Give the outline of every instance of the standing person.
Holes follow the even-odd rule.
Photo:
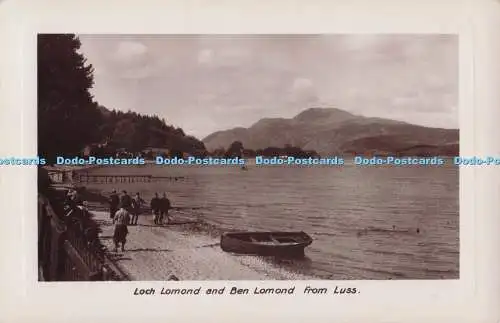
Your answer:
[[[119,198],[115,189],[114,188],[109,198],[109,202],[110,206],[109,205],[110,211],[110,217],[112,220],[115,214],[118,210],[119,202],[120,204]]]
[[[155,193],[153,198],[151,200],[150,205],[153,216],[154,224],[159,224],[160,208],[160,200],[158,196],[158,193]]]
[[[81,205],[81,201],[78,192],[75,187],[73,187],[69,189],[67,195],[67,199],[76,205]]]
[[[141,198],[139,193],[136,193],[135,197],[132,200],[132,213],[131,224],[133,225],[137,225],[138,221],[138,218],[141,212],[141,208],[144,203],[145,205],[145,201]]]
[[[79,209],[78,206],[81,205],[80,198],[76,188],[73,187],[68,190],[65,200],[65,204],[69,212],[73,211],[77,211]]]
[[[128,229],[127,225],[129,224],[130,220],[129,212],[125,208],[121,207],[116,213],[113,220],[115,224],[113,239],[115,246],[115,252],[117,251],[120,243],[121,243],[121,248],[122,252],[125,251],[126,238],[128,234]]]
[[[160,224],[163,224],[163,220],[166,218],[168,224],[170,221],[170,219],[168,213],[171,206],[170,200],[167,198],[166,193],[163,193],[163,196],[160,201]]]
[[[74,196],[73,190],[74,189],[70,188],[67,193],[64,202],[64,208],[65,216],[72,216],[76,212],[79,210],[75,201]]]
[[[131,211],[132,205],[132,199],[128,194],[126,190],[122,190],[122,195],[120,199],[120,208],[123,208],[129,212]]]
[[[71,209],[76,207],[76,204],[74,200],[74,195],[73,190],[71,187],[70,190],[69,188],[65,197],[65,204],[71,208]]]

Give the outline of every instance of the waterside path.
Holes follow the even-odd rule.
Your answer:
[[[190,232],[180,225],[173,224],[160,227],[153,224],[152,215],[144,215],[140,216],[138,225],[129,226],[129,232],[125,252],[113,252],[114,247],[112,239],[113,231],[113,226],[108,213],[101,211],[92,211],[102,230],[99,238],[109,251],[110,256],[121,269],[128,275],[131,280],[148,281],[165,281],[175,277],[180,280],[273,280],[310,279],[283,269],[258,257],[233,255],[223,252],[220,248],[218,239]]]

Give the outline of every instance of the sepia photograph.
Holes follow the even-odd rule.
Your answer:
[[[37,114],[38,159],[30,161],[38,165],[38,281],[153,281],[282,280],[456,280],[460,278],[459,155],[459,40],[455,34],[56,34],[37,34]]]

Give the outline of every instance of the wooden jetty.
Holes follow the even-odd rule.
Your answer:
[[[81,173],[76,176],[76,180],[81,183],[126,183],[147,182],[151,182],[152,176],[150,175],[138,175],[116,174],[95,174]]]
[[[79,170],[51,168],[47,167],[48,172],[52,183],[58,184],[71,183],[103,184],[110,183],[138,183],[142,182],[146,183],[155,181],[168,180],[177,181],[186,178],[182,176],[157,176],[142,174],[93,174],[86,171]]]
[[[176,180],[184,179],[184,177],[178,176],[155,176],[149,175],[127,174],[95,174],[81,173],[76,176],[76,181],[80,183],[95,183],[99,184],[114,183],[129,183],[150,182],[160,180]]]

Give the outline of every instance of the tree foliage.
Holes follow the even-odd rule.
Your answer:
[[[97,130],[101,120],[101,115],[89,91],[93,84],[93,69],[91,64],[87,64],[85,58],[78,51],[81,45],[79,40],[74,34],[56,35],[43,34],[38,36],[38,140],[39,154],[44,156],[50,160],[56,155],[76,153],[88,143],[98,139],[99,135]]]
[[[315,151],[311,150],[305,151],[299,147],[295,147],[290,145],[286,145],[282,148],[278,147],[267,147],[263,149],[251,150],[253,149],[246,149],[241,141],[234,141],[228,148],[225,152],[223,149],[218,149],[212,152],[212,156],[237,157],[242,157],[242,155],[248,157],[262,156],[269,157],[273,157],[288,156],[298,158],[302,158],[317,157],[320,155]]]
[[[204,144],[194,137],[186,135],[182,129],[166,124],[165,120],[161,119],[157,116],[151,116],[143,115],[133,112],[124,112],[113,110],[104,116],[103,123],[100,130],[102,137],[106,139],[111,149],[123,148],[132,153],[137,153],[149,147],[154,148],[164,148],[168,149],[176,155],[182,155],[182,153],[199,154],[203,154],[206,150]]]
[[[225,154],[225,157],[242,157],[242,153],[244,148],[242,142],[238,141],[234,141],[227,150]]]

